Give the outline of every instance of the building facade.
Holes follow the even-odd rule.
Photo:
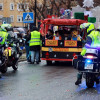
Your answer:
[[[2,23],[2,18],[9,17],[11,18],[11,22],[12,26],[18,27],[22,27],[26,25],[23,24],[23,12],[29,12],[29,3],[27,2],[31,2],[33,7],[35,0],[32,1],[28,0],[0,0],[0,26]],[[46,7],[45,11],[46,10],[43,14],[47,14],[45,15],[49,14],[50,6],[50,1],[48,5],[48,3],[45,5]],[[77,0],[71,0],[70,4],[71,2],[71,7],[74,6],[78,5],[77,4]],[[39,4],[42,4],[43,0],[37,0],[37,4],[38,2],[37,6],[39,6]],[[55,15],[57,11],[55,7],[53,7],[54,9],[52,14]],[[61,8],[66,8],[64,9],[68,8],[66,6],[68,5],[64,4],[66,5],[62,5]],[[47,1],[49,0],[45,0]],[[49,8],[48,6],[49,4]],[[24,11],[23,9],[24,7]],[[66,2],[67,4],[67,1]]]
[[[0,19],[1,19],[5,17],[8,18],[6,17],[10,17],[11,18],[11,22],[12,26],[19,27],[23,27],[24,26],[23,21],[23,13],[22,4],[17,2],[19,1],[17,0],[0,0]],[[25,3],[24,7],[26,10],[27,12],[28,10],[28,3]],[[2,20],[0,20],[0,26],[2,24]]]

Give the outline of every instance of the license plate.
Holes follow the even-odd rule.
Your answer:
[[[85,69],[93,69],[93,64],[85,64]]]

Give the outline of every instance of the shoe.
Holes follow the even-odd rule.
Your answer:
[[[38,61],[41,62],[41,60]]]
[[[38,64],[39,64],[39,62],[35,62]]]
[[[0,78],[2,78],[2,73],[0,71]]]
[[[80,79],[76,81],[75,84],[76,85],[77,85],[81,84],[81,80]]]
[[[34,62],[30,62],[30,64],[34,64]]]
[[[99,84],[99,79],[96,79],[96,84]]]

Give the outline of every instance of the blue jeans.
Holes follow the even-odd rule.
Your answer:
[[[29,47],[30,46],[26,45],[25,44],[26,54],[27,62],[29,59]]]
[[[41,51],[31,51],[31,62],[34,62],[36,58],[36,62],[39,62],[39,52]]]

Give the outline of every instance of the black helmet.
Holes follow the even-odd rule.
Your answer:
[[[38,28],[35,26],[33,26],[31,30],[32,31],[38,31]]]

